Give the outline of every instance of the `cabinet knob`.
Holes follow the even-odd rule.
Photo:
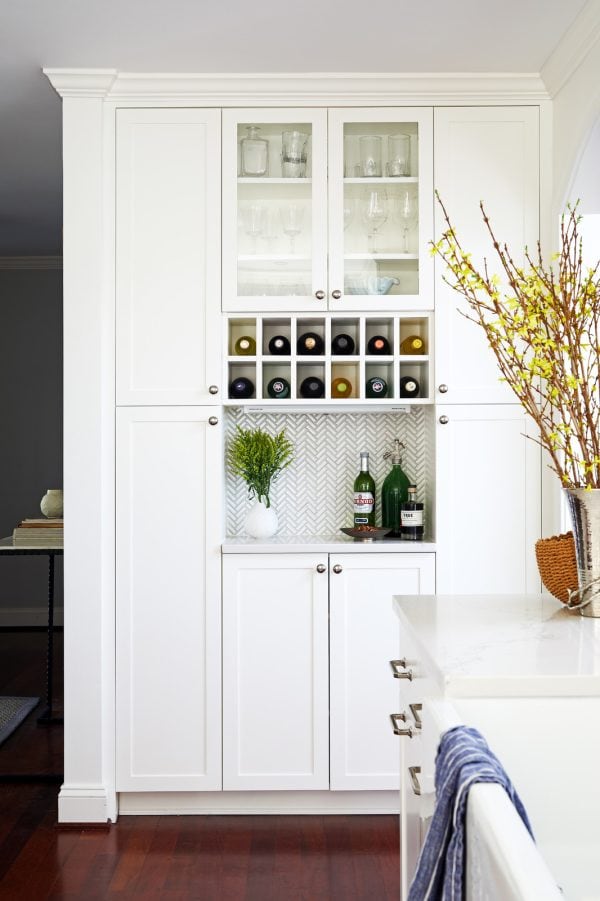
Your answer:
[[[336,289],[332,291],[332,298],[337,300],[341,298],[342,297],[342,293],[341,291]]]
[[[214,385],[210,385],[209,388],[209,394],[214,395],[218,394],[219,389],[218,386]]]
[[[210,416],[208,419],[208,423],[213,426],[218,424],[218,418],[215,416]]]
[[[325,572],[327,567],[324,564],[320,563],[322,564],[318,564],[316,568],[318,573],[323,573]]]
[[[342,566],[338,564],[337,564],[333,566],[333,572],[336,574],[338,574],[342,572]]]
[[[321,290],[316,290],[315,295],[316,299],[321,300],[322,300],[326,297],[325,291]]]
[[[446,415],[441,415],[439,418],[439,423],[443,425],[448,424],[450,418]]]
[[[444,384],[440,384],[438,388],[439,392],[443,394],[447,393],[448,391],[448,385]]]

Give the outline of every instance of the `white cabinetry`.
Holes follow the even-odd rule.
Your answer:
[[[116,533],[117,639],[116,653],[117,757],[117,791],[216,790],[221,789],[220,528],[222,453],[220,424],[212,424],[214,407],[173,408],[131,407],[117,410],[117,529]]]

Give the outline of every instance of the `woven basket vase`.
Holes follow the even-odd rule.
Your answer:
[[[578,586],[578,579],[575,546],[572,532],[567,533],[536,541],[535,549],[536,559],[542,583],[551,594],[563,603],[567,604],[569,590],[576,590]]]

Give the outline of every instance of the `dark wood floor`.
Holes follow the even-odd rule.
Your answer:
[[[397,818],[384,816],[281,816],[247,817],[239,816],[123,817],[113,827],[58,827],[56,821],[57,784],[32,783],[12,784],[0,781],[0,901],[42,901],[46,899],[161,899],[177,901],[343,901],[386,901],[399,898],[399,842]],[[62,728],[36,726],[34,713],[0,748],[0,773],[58,772],[62,752]],[[0,632],[0,694],[40,694],[44,678],[44,633]],[[62,642],[58,636],[58,669]]]

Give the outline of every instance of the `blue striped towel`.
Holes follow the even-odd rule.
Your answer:
[[[482,735],[474,728],[460,726],[444,732],[437,753],[435,771],[436,804],[431,823],[417,865],[416,872],[409,890],[408,901],[462,901],[465,858],[465,823],[468,792],[471,785],[478,782],[494,782],[503,786],[532,837],[533,833],[524,807],[502,766],[490,749]]]

